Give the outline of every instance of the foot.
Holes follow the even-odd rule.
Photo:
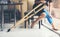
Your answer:
[[[31,30],[33,27],[34,26],[31,26]]]
[[[53,30],[57,31],[59,29],[53,28]]]

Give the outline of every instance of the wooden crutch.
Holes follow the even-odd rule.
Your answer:
[[[37,12],[29,16],[27,16],[40,6],[43,4],[39,4],[38,6],[29,12],[29,13],[16,23],[16,25],[11,27],[12,28],[9,28],[7,32],[9,32],[9,31],[17,26],[22,23],[26,20],[30,18],[31,17],[44,8],[44,6],[37,11],[35,11]]]

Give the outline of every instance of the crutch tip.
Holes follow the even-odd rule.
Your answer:
[[[8,29],[7,32],[10,32],[11,29]]]

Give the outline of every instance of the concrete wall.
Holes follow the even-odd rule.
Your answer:
[[[52,1],[54,2],[54,7],[56,8],[60,8],[60,0],[56,0]]]
[[[57,17],[60,18],[60,0],[56,0],[52,1],[54,2],[54,12]]]

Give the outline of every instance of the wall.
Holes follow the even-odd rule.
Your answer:
[[[54,2],[54,7],[56,8],[60,8],[60,0],[56,0],[52,1]]]
[[[54,14],[55,12],[56,17],[60,18],[60,0],[55,0],[53,1],[54,3]]]
[[[35,0],[28,0],[28,4],[29,2],[28,6],[29,8],[27,9],[32,10],[33,5]]]

